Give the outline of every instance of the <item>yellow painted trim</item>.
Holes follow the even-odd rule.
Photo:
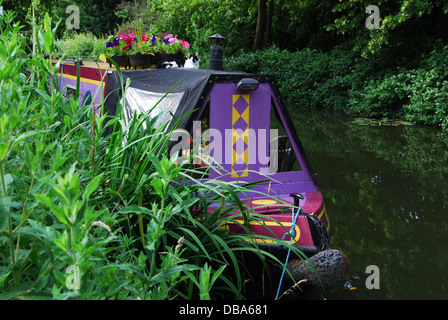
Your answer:
[[[287,227],[291,227],[292,223],[293,222],[287,223],[283,223],[271,221],[259,222],[251,221],[250,220],[249,225],[254,225],[279,226],[277,227],[283,226],[287,228]],[[252,240],[244,240],[246,241],[253,241],[257,243],[280,244],[278,243],[282,242],[280,238],[278,241],[275,241],[267,239],[250,238]],[[296,224],[295,228],[295,232],[294,243],[298,243],[301,233],[299,228]],[[219,229],[226,229],[228,223],[226,223],[219,227]]]
[[[240,115],[233,107],[232,110],[232,128],[233,126],[240,117]]]
[[[268,199],[261,199],[257,200],[253,200],[251,203],[253,204],[260,205],[270,205],[278,203],[279,202],[274,200]]]
[[[82,82],[86,82],[91,84],[100,85],[101,83],[101,81],[95,80],[90,79],[81,77],[80,79]],[[78,77],[66,74],[61,75],[65,78],[76,80],[77,78]],[[61,76],[60,72],[59,74],[58,72],[57,76]]]
[[[240,115],[247,124],[249,124],[249,107],[245,109],[241,115]],[[246,130],[245,133],[247,130],[246,128]]]
[[[241,173],[240,177],[247,177],[248,175],[248,169],[247,168]]]
[[[232,95],[232,105],[236,104],[235,103],[241,95]]]
[[[249,145],[249,119],[250,97],[249,93],[242,95],[232,95],[232,151],[231,178],[243,177],[248,177]],[[235,123],[241,117],[246,122],[247,128],[243,131],[241,136],[234,127]],[[236,109],[234,105],[241,96],[247,103],[247,106],[241,115]],[[236,173],[233,168],[233,167],[239,159],[243,160],[247,166],[241,174]],[[241,137],[247,146],[241,155],[233,148],[237,142]]]
[[[81,76],[80,80],[84,82],[86,82],[92,84],[100,85],[101,83],[101,81],[92,80],[87,78],[82,78]],[[73,76],[65,74],[65,75],[62,76],[67,78],[76,80],[78,78],[75,76]],[[103,98],[101,98],[101,100],[100,105],[104,104],[103,103]],[[100,112],[99,110],[100,116],[102,111],[101,106],[100,107]],[[56,75],[60,76],[61,74],[59,73]]]
[[[232,144],[234,145],[238,139],[242,138],[245,143],[248,144],[249,134],[249,127],[247,127],[240,135],[237,130],[233,130],[232,133]],[[245,119],[246,123],[248,122]],[[237,113],[236,110],[235,113]],[[247,108],[246,110],[248,110]]]
[[[319,214],[317,218],[320,219],[321,219],[321,218],[325,212],[325,205],[322,210]]]
[[[246,101],[249,105],[249,99],[250,95],[248,94],[245,94],[241,95]]]
[[[318,218],[320,221],[322,217],[324,214],[327,222],[327,226],[326,228],[328,232],[330,228],[330,223],[328,217],[325,206],[324,206],[322,210],[318,216]]]

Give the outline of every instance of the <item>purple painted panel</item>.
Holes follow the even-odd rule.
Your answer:
[[[246,92],[239,92],[234,83],[216,83],[213,87],[210,94],[210,128],[216,130],[214,134],[210,134],[210,152],[216,161],[223,166],[224,171],[228,173],[223,179],[231,180],[236,178],[246,180],[258,180],[258,173],[261,168],[268,168],[268,140],[270,121],[270,101],[271,91],[269,85],[262,83],[256,91]],[[212,170],[212,178],[217,178],[224,173]]]
[[[96,85],[98,84],[86,82],[81,80],[80,83],[80,107],[81,107],[87,92],[90,91],[91,93],[93,103],[97,106],[101,104],[102,96],[102,92],[101,85]],[[76,89],[76,80],[63,76],[58,76],[58,80],[60,85],[61,90],[67,90],[67,88]]]
[[[289,197],[289,194],[294,193],[299,193],[303,194],[309,192],[318,191],[318,188],[314,181],[308,181],[286,182],[278,182],[272,181],[271,185],[268,183],[263,182],[251,189],[248,193],[247,191],[246,196],[250,198],[264,198],[266,194],[273,196],[281,196],[281,198],[287,197],[293,203],[292,198]]]
[[[217,162],[221,164],[224,170],[220,171],[211,170],[211,178],[217,178],[228,181],[245,181],[250,182],[262,180],[272,180],[270,187],[271,194],[286,194],[294,192],[316,191],[317,187],[305,160],[297,144],[292,138],[291,129],[285,126],[286,131],[291,141],[302,171],[289,172],[267,173],[268,161],[268,141],[270,125],[271,107],[271,97],[274,97],[274,103],[284,124],[286,123],[285,116],[281,111],[269,84],[265,83],[260,84],[257,90],[245,93],[238,91],[234,83],[216,83],[213,87],[210,94],[210,125],[211,131],[216,130],[216,134],[210,134],[210,153]],[[265,183],[255,188],[256,191],[266,192],[270,185]],[[244,135],[244,129],[250,128],[249,135]],[[243,155],[247,149],[247,158]]]

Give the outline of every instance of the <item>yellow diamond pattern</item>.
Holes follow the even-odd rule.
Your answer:
[[[240,117],[248,124],[249,122],[249,107],[247,107],[243,112],[242,114],[239,114],[237,110],[234,108],[233,107],[232,118],[232,127]]]
[[[248,177],[248,165],[249,157],[248,159],[249,141],[249,117],[250,95],[246,94],[242,95],[232,95],[232,164],[231,175],[233,178],[242,177]],[[242,97],[247,103],[247,107],[243,110],[241,114],[235,109],[235,103]],[[241,138],[246,145],[245,150],[240,154],[234,149],[235,145]],[[242,171],[236,172],[233,167],[239,159],[243,160],[247,167]],[[237,131],[234,127],[235,124],[241,117],[247,125],[247,128],[240,134],[239,132],[244,129],[239,127]]]
[[[238,130],[234,130],[236,129],[232,128],[232,145],[235,145],[236,141],[238,141],[238,139],[242,138],[244,142],[248,145],[249,135],[249,127],[247,127],[245,131],[241,133],[241,136],[238,132]]]

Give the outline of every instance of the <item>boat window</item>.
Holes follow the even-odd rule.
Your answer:
[[[70,99],[71,98],[75,99],[76,95],[76,89],[73,87],[71,87],[67,86],[64,93],[63,98],[64,103],[69,103]]]
[[[289,136],[281,119],[279,113],[275,104],[273,100],[271,100],[271,106],[270,129],[274,129],[277,130],[277,135],[271,138],[270,145],[270,160],[269,173],[283,172],[300,171],[302,170],[298,161],[290,140]]]
[[[208,130],[210,126],[210,116],[209,118],[210,110],[210,102],[208,101],[204,107],[203,111],[198,120],[197,125],[193,127],[189,144],[189,150],[183,150],[183,156],[188,156],[190,168],[194,170],[193,177],[196,178],[202,178],[208,172],[209,164],[211,161],[209,151],[209,147],[210,139]]]
[[[85,95],[84,98],[83,102],[83,106],[90,105],[92,104],[92,95],[90,90],[88,90]]]

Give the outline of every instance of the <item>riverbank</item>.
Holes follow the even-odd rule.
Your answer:
[[[340,46],[328,52],[308,49],[292,52],[272,47],[266,50],[225,58],[224,64],[225,70],[235,70],[253,73],[267,73],[275,75],[282,94],[289,104],[293,104],[305,109],[325,109],[344,113],[359,117],[383,118],[384,117],[400,119],[422,124],[439,126],[443,130],[448,130],[448,64],[445,58],[448,54],[448,47],[437,42],[427,54],[422,55],[420,59],[407,59],[405,55],[398,59],[393,52],[389,54],[385,53],[373,59],[367,60],[347,46]]]

